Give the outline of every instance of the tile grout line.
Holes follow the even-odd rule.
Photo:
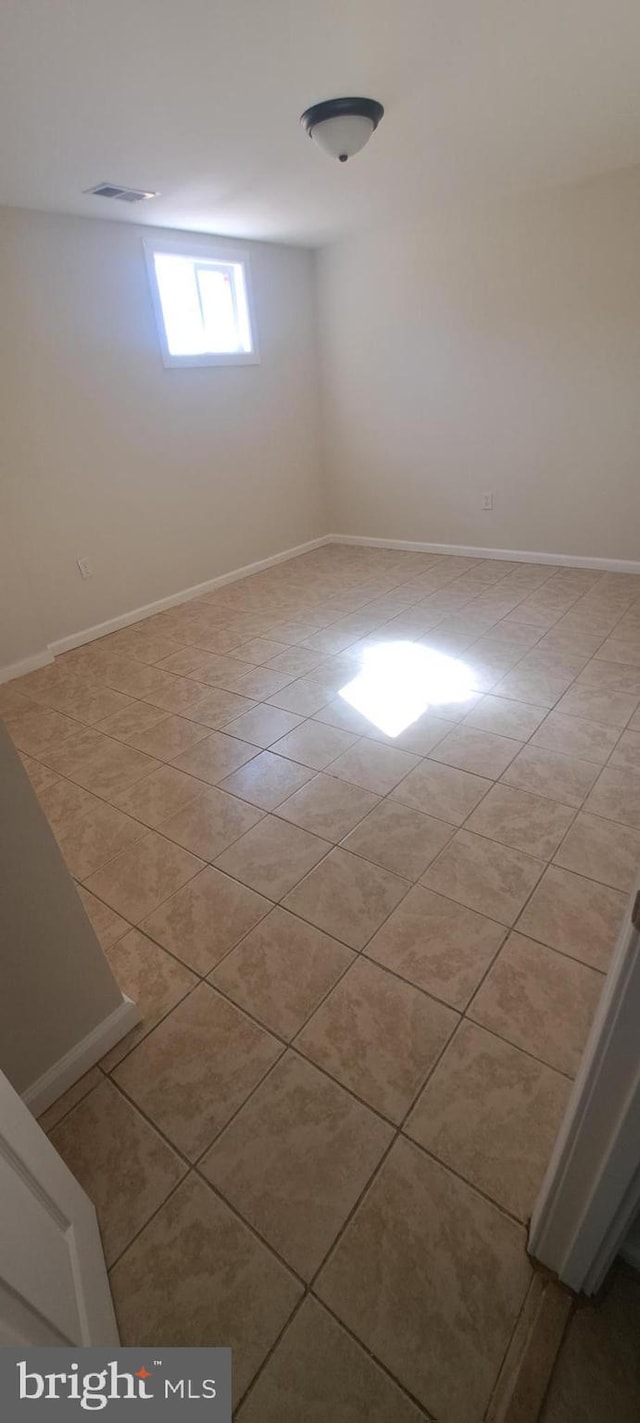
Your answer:
[[[463,1010],[463,1016],[466,1016],[467,1011],[476,995],[483,983],[485,978],[489,972],[499,953],[501,948],[504,946],[504,943],[507,937],[510,932],[515,932],[515,925],[511,926],[506,926],[506,931],[504,937],[503,936],[503,941],[499,948],[496,952],[496,955],[495,955],[482,978],[478,984],[470,1001],[465,1010]],[[210,973],[214,972],[216,967],[218,967],[218,963],[222,962],[224,961],[224,960],[228,955],[228,953],[231,953],[236,946],[237,948],[242,941],[242,939],[241,939],[225,954],[221,960],[219,960],[217,964],[214,965],[212,969],[207,972]],[[580,812],[582,808],[583,807],[578,807],[575,812],[575,814],[570,826],[567,829],[567,831],[560,844],[564,843],[564,838],[566,838],[566,834],[568,834],[574,823],[577,816]],[[159,942],[161,941],[155,941],[159,943],[159,945],[165,952],[169,952],[171,955],[178,963],[182,964],[185,962],[184,961],[180,959],[177,955],[171,954],[171,950],[167,950],[164,945]],[[420,990],[419,985],[412,984],[412,982],[413,981],[404,979],[402,975],[395,973],[395,976],[399,978],[404,982],[408,983],[412,986],[416,988],[420,991],[424,993],[426,990],[421,989]],[[467,821],[473,813],[473,811],[471,811],[467,817],[465,821],[462,822],[460,826],[456,827],[453,827],[454,834],[459,830],[463,828]],[[330,853],[332,849],[337,848],[341,848],[342,846],[342,842],[337,842],[337,844],[334,844],[330,842],[328,842],[329,846],[327,853]],[[147,937],[151,938],[153,941],[153,936],[152,934],[148,934],[146,930],[142,929],[140,924],[136,925],[131,926],[139,930],[138,931],[143,933],[147,933]],[[482,804],[483,801],[489,793],[490,789],[492,789],[494,785],[499,784],[499,782],[498,781],[494,781],[489,789],[482,798],[482,799],[478,804],[478,805]],[[217,868],[217,867],[214,862],[209,861],[205,861],[203,867],[210,867]],[[387,921],[386,920],[382,921],[371,937],[371,938],[375,937],[375,936],[383,926],[383,924]],[[366,948],[371,941],[371,939],[369,939],[366,944],[365,944],[361,950],[356,950],[356,952],[360,953],[364,953]],[[546,869],[550,867],[550,865],[554,862],[550,861],[546,861],[545,863],[544,861],[545,867],[545,868],[542,873],[543,875],[546,871]],[[411,887],[415,887],[415,886],[420,884],[420,881],[409,881],[410,888]],[[538,880],[536,884],[533,888],[531,892],[531,894],[533,894],[542,877],[542,875],[541,875]],[[273,907],[277,907],[282,902],[280,901],[272,901],[272,903]],[[387,918],[391,917],[391,913],[395,912],[395,909],[399,907],[399,905],[395,905],[394,908],[387,917]],[[490,837],[483,837],[481,838],[486,838],[490,840],[491,844],[492,843],[500,844],[501,842],[492,841]],[[198,870],[192,878],[192,879],[197,877],[201,872],[202,874],[202,870]],[[204,981],[207,977],[207,975],[197,975],[200,977],[201,981]],[[431,863],[434,865],[439,857],[437,855]],[[182,888],[186,888],[188,884],[192,882],[191,880],[188,880]],[[426,993],[426,996],[434,998],[435,996],[436,995]],[[318,1004],[311,1014],[309,1016],[313,1016],[313,1012],[317,1011],[317,1007],[321,1006]],[[231,843],[237,843],[237,839],[243,838],[242,837],[242,835],[238,837]],[[172,898],[173,894],[169,896],[167,900],[162,901],[162,903],[164,903],[168,902],[168,899]],[[302,879],[306,878],[308,876],[304,875],[301,880],[296,882],[298,884],[302,882]],[[522,908],[521,913],[523,913],[525,908],[526,908],[526,903],[524,904]],[[161,834],[161,829],[158,828],[155,832]],[[352,946],[350,945],[344,945],[347,947],[353,951]],[[560,950],[554,950],[556,949],[552,950],[555,952],[562,953],[562,951]],[[388,793],[387,797],[382,797],[382,799],[386,799],[392,793]],[[577,960],[573,959],[573,961],[580,962],[585,962],[582,960]],[[259,1026],[265,1026],[261,1024],[260,1024],[260,1020],[256,1019],[256,1021],[261,1025]],[[287,910],[286,912],[293,913],[291,912],[295,913],[295,911]],[[571,955],[565,955],[566,957],[573,958],[573,956]],[[182,891],[180,890],[173,892],[175,893],[179,893]],[[396,971],[392,970],[388,970],[389,972],[393,973]],[[535,1058],[534,1060],[539,1061],[543,1061],[540,1059]],[[453,900],[452,902],[458,903],[460,901]],[[446,1001],[444,1000],[440,1000],[436,998],[435,1002],[436,1001]],[[244,882],[242,881],[238,881],[238,883],[244,884]],[[588,878],[589,882],[593,882],[589,879],[590,878],[585,876],[585,878]],[[336,940],[336,942],[343,942],[345,941]],[[538,797],[541,799],[547,799],[544,797]],[[152,912],[152,914],[156,912],[155,908]],[[209,788],[217,789],[217,787],[211,787]],[[267,911],[267,915],[272,911],[269,911],[271,910]],[[322,860],[317,863],[319,864],[323,862]],[[549,946],[545,945],[542,946],[549,948]],[[448,824],[448,822],[443,822],[443,824]],[[111,906],[107,904],[107,907],[111,908]],[[190,965],[185,965],[190,969]],[[152,1026],[158,1026],[158,1024],[157,1023]],[[448,898],[447,894],[443,897]],[[158,908],[162,906],[160,905],[155,907]],[[247,934],[251,932],[251,930],[250,929],[247,933]],[[451,1006],[453,1005],[446,1004],[446,1006]],[[461,1010],[454,1009],[454,1011],[459,1011]],[[478,808],[479,807],[474,807],[474,810]],[[225,853],[223,850],[220,854]],[[290,889],[287,893],[287,894],[291,892]],[[342,838],[346,840],[346,836]],[[364,856],[360,858],[362,858],[367,859]],[[399,876],[397,877],[401,878],[405,877]],[[309,922],[304,920],[303,920],[302,922]],[[235,1003],[235,1000],[231,1000],[231,1001]],[[149,1031],[153,1031],[152,1027]],[[534,1056],[533,1054],[529,1054],[530,1056]],[[348,835],[352,832],[347,832]],[[587,965],[588,967],[592,967],[593,966]],[[137,1046],[137,1043],[132,1046]],[[224,871],[222,871],[222,873],[227,873]],[[500,927],[505,927],[505,926],[501,925]],[[244,935],[243,938],[247,936],[248,935]],[[599,972],[601,970],[594,970]],[[358,853],[356,852],[349,852],[352,853]],[[308,874],[313,872],[309,871]],[[519,920],[516,920],[516,925],[518,921]],[[307,1018],[306,1022],[310,1020],[308,1019]],[[613,749],[611,753],[612,755],[613,753]],[[282,802],[283,805],[286,802]],[[232,875],[231,878],[235,878]],[[399,901],[400,904],[403,901]],[[333,990],[329,990],[330,993]],[[195,799],[199,798],[198,796],[197,798],[193,798]],[[225,848],[231,848],[229,847],[231,846],[227,847]],[[102,901],[106,903],[108,902],[104,901]],[[470,1021],[475,1021],[471,1019]],[[425,759],[429,759],[427,758],[422,758]],[[193,969],[190,970],[193,972]],[[622,731],[620,734],[622,735]],[[366,816],[362,818],[366,818]],[[361,823],[361,821],[357,823]],[[161,824],[163,823],[165,822],[161,822]],[[246,833],[248,832],[244,832],[242,833]],[[174,843],[176,842],[172,842],[170,843]],[[117,853],[121,853],[120,851]],[[315,866],[312,868],[316,868]],[[337,984],[333,986],[337,986]],[[238,1006],[237,1004],[234,1006]],[[496,1034],[496,1036],[500,1036],[498,1035]],[[530,894],[529,899],[531,896]],[[557,847],[560,848],[560,846]],[[391,788],[394,789],[396,788]],[[269,813],[268,811],[267,814]],[[170,818],[172,817],[167,817]],[[311,832],[314,833],[316,832]],[[167,837],[162,837],[165,838]],[[528,904],[528,899],[527,902]],[[266,917],[268,916],[263,916]],[[295,916],[298,917],[300,916]],[[518,918],[520,917],[519,915]],[[345,972],[347,971],[346,969]],[[341,977],[343,976],[342,974]],[[189,995],[184,995],[187,996]],[[222,995],[225,996],[227,995]],[[329,995],[324,995],[327,996]],[[179,1000],[182,1001],[184,1000]],[[176,1006],[178,1005],[173,1005]]]
[[[415,1105],[415,1102],[423,1090],[426,1085],[426,1081],[428,1081],[430,1076],[433,1071],[435,1071],[439,1061],[444,1052],[446,1051],[449,1046],[455,1035],[459,1030],[460,1023],[463,1021],[466,1016],[466,1011],[465,1009],[461,1017],[459,1018],[458,1023],[455,1028],[453,1034],[452,1034],[444,1045],[441,1053],[437,1061],[433,1066],[430,1073],[425,1081],[422,1085],[418,1090],[416,1096],[412,1101],[412,1103],[408,1109],[404,1120],[406,1121],[406,1118],[411,1110],[413,1109],[413,1105]],[[308,1022],[310,1018],[314,1016],[315,1012],[317,1012],[321,1006],[322,1002],[323,1003],[333,990],[334,989],[329,989],[322,1000],[318,1003],[317,1002],[315,1006],[312,1010],[309,1016],[304,1022]],[[366,959],[367,956],[365,952],[366,948],[370,942],[371,940],[382,926],[382,923],[386,922],[386,918],[378,927],[379,928],[374,931],[374,934],[370,936],[370,937],[362,947],[359,951],[355,951],[358,952],[358,956],[364,955]],[[263,1077],[260,1082],[254,1090],[257,1090],[257,1087],[261,1085],[265,1081],[267,1076],[269,1075],[270,1071],[274,1070],[274,1069],[277,1064],[278,1061],[279,1063],[282,1059],[283,1054],[281,1053],[277,1059],[276,1060],[276,1061]],[[374,1172],[372,1177],[370,1181],[366,1187],[364,1189],[363,1195],[365,1194],[372,1182],[375,1178],[381,1168],[382,1164],[382,1161],[387,1158],[384,1158],[384,1156],[379,1164],[378,1162],[378,1166]],[[324,1266],[328,1257],[333,1251],[337,1244],[337,1240],[341,1237],[338,1236],[336,1240],[332,1246],[331,1246],[327,1256],[325,1258],[321,1264],[318,1268],[318,1273]],[[534,588],[524,595],[523,599],[519,600],[522,602],[522,601],[526,601],[532,594],[532,592],[535,593],[539,587],[543,586],[543,585],[542,581],[541,583],[537,584]],[[566,833],[565,831],[565,835],[569,833],[569,831],[572,827],[578,814],[580,813],[582,809],[584,804],[584,799],[583,802],[581,806],[577,808],[576,809],[575,814],[572,821],[570,826],[568,827]],[[540,883],[540,879],[542,876],[542,874],[546,873],[547,868],[549,868],[552,862],[552,860],[548,860],[550,861],[543,861],[543,869],[541,873],[541,875],[537,882],[538,884]],[[501,944],[496,952],[496,954],[492,963],[496,960],[495,959],[500,952],[508,933],[510,932],[509,928],[508,927],[503,937],[503,940]],[[344,975],[348,972],[350,967],[355,963],[355,960],[351,960],[353,961],[348,965],[340,976],[340,977],[333,986],[333,987],[337,986],[337,984]],[[489,1203],[495,1205],[493,1206],[497,1208],[503,1210],[503,1213],[505,1213],[507,1218],[513,1220],[513,1217],[510,1216],[508,1212],[504,1212],[503,1208],[496,1206],[496,1203],[492,1201],[490,1197],[485,1197],[489,1202]],[[237,942],[239,943],[238,944],[234,944],[227,954],[223,955],[223,958],[217,962],[223,962],[224,960],[228,955],[229,954],[233,952],[234,950],[242,940],[241,940]],[[538,644],[546,634],[546,632],[550,629],[544,629],[544,630],[540,635],[537,640],[537,642],[532,646],[537,646]],[[299,725],[302,725],[306,724],[314,719],[312,715],[311,717],[307,717],[302,719],[303,720],[299,722]],[[392,1146],[396,1140],[402,1129],[402,1124],[397,1130],[393,1139],[391,1145]],[[409,892],[410,888],[414,886],[416,882],[414,881],[408,881],[407,884],[407,889],[405,892],[405,894]],[[553,577],[555,572],[551,571],[548,575],[546,579],[544,581],[545,584],[549,582]],[[291,1324],[291,1319],[295,1316],[293,1315],[292,1314],[287,1322],[284,1327],[282,1333],[284,1333],[289,1326],[290,1322]],[[339,842],[334,846],[332,843],[329,847],[327,851],[327,854],[331,853],[332,848],[338,848],[340,844],[340,842]],[[457,581],[457,577],[455,574],[454,577],[450,580],[442,585],[441,586],[446,588],[448,586],[448,582],[453,582]],[[614,627],[617,626],[617,622],[621,621],[624,616],[625,616],[625,612],[628,611],[628,607],[624,612],[621,613],[617,621],[614,625]],[[545,711],[545,716],[542,724],[544,724],[544,721],[553,709],[554,708],[546,708]],[[583,595],[579,595],[579,593],[573,601],[573,604],[569,605],[572,606],[577,602],[581,602],[581,596],[585,596]],[[451,612],[446,612],[440,620],[441,621],[446,621],[449,616],[451,616]],[[595,660],[593,656],[593,654],[591,658],[587,658],[585,664],[584,662],[582,671],[583,670],[585,666],[589,664],[590,661]],[[479,593],[474,595],[469,601],[469,602],[473,602],[476,596],[478,597],[482,597],[483,595],[482,591]],[[285,1045],[284,1051],[288,1050],[288,1047],[290,1051],[291,1050],[295,1051],[296,1050],[293,1046],[293,1044],[289,1045]],[[463,821],[461,826],[457,827],[454,827],[454,832],[455,834],[456,830],[462,829],[463,825],[467,824],[466,823],[466,821],[467,820]],[[219,1139],[219,1136],[226,1130],[226,1126],[222,1129],[221,1133],[218,1133],[217,1137],[214,1138],[214,1142]],[[427,757],[421,757],[419,758],[419,762],[424,760],[427,759],[434,759],[436,758],[431,758],[429,757],[429,753],[427,753]],[[195,1170],[197,1173],[197,1167],[195,1167],[190,1163],[188,1163],[188,1169]],[[621,735],[623,734],[624,728],[620,730],[618,737],[618,741],[616,741],[615,745],[617,746],[619,740]],[[571,687],[573,684],[577,679],[577,677],[581,674],[577,672],[571,684],[570,683]],[[363,1103],[368,1109],[369,1110],[374,1110],[375,1112],[375,1109],[371,1108],[369,1103]],[[386,917],[389,918],[390,916],[395,910],[398,906],[394,906],[394,909],[390,911],[390,914]],[[205,977],[204,976],[200,976],[199,978],[199,982],[201,982],[205,981]],[[351,1093],[351,1095],[355,1097],[356,1100],[361,1101],[361,1099],[357,1097],[357,1094]],[[495,626],[503,619],[498,619],[494,622],[493,626]],[[443,733],[443,737],[449,734],[449,728],[447,728],[447,730]],[[508,577],[508,574],[505,574],[499,581],[499,583],[503,581],[505,577]],[[611,636],[611,632],[607,633],[603,639],[603,642],[607,637]],[[135,1104],[133,1104],[135,1108],[136,1111],[140,1112],[140,1108]],[[601,576],[600,574],[600,579],[597,581],[600,581],[605,578],[606,575],[602,574]],[[155,1123],[151,1123],[151,1124],[157,1133],[158,1129],[155,1125]],[[475,993],[467,1006],[468,1007],[469,1007],[475,996]],[[349,1091],[349,1089],[345,1088],[343,1083],[339,1085],[345,1090]],[[361,1341],[356,1341],[358,1342],[360,1347],[365,1347],[366,1350],[366,1346],[363,1346]],[[564,614],[561,614],[558,620],[559,620],[566,615],[566,613],[562,613]],[[520,912],[524,912],[524,908],[527,906],[525,905],[524,904]],[[497,585],[493,584],[491,584],[486,586],[490,587],[494,587]],[[179,959],[175,958],[177,962],[182,963],[183,961]],[[376,597],[384,597],[384,594],[381,595],[377,594]],[[560,847],[560,845],[559,845],[555,852],[557,854]],[[427,997],[432,997],[433,999],[433,995],[429,994],[426,994]],[[527,652],[523,653],[523,657],[527,657]],[[393,976],[393,970],[385,970],[391,973]],[[249,1387],[252,1388],[255,1381],[255,1379]],[[479,641],[484,634],[481,634],[477,641]],[[611,751],[610,755],[612,755],[615,748],[615,746]],[[493,841],[490,843],[500,844],[500,842],[497,842]],[[206,862],[205,860],[205,864],[209,865],[213,862]],[[532,738],[527,738],[527,742],[523,743],[526,744]],[[324,1074],[328,1076],[329,1076],[332,1081],[334,1080],[334,1079],[330,1077],[330,1074]],[[380,1368],[380,1364],[380,1363],[377,1359],[376,1362]],[[493,781],[493,784],[497,784],[500,782],[496,781]],[[512,665],[518,666],[518,661]],[[418,1149],[420,1150],[424,1150],[423,1148],[419,1147],[419,1145],[418,1145]],[[274,809],[277,814],[277,812],[278,807],[274,808]],[[419,986],[415,985],[412,985],[412,987],[416,988]],[[234,1003],[235,1008],[236,1007],[237,1009],[239,1005],[238,1005]],[[563,839],[560,843],[560,844],[564,843],[564,836]],[[214,969],[210,970],[210,972],[214,972],[215,970],[215,966]],[[354,1207],[354,1212],[357,1207],[358,1203],[356,1203],[356,1207]],[[340,1321],[342,1328],[346,1328],[345,1327]],[[205,789],[207,788],[207,784],[206,782],[204,787]],[[472,1189],[475,1189],[477,1192],[477,1188],[472,1186]],[[533,893],[536,887],[535,885],[534,889],[530,892]],[[366,856],[364,856],[360,858],[362,858],[366,860]],[[487,969],[487,973],[488,973],[491,966],[490,964],[489,969]],[[220,991],[216,985],[216,991]],[[450,1169],[449,1167],[445,1167],[442,1169]],[[392,1374],[388,1375],[392,1378],[394,1378]],[[394,975],[399,978],[402,976],[398,975]],[[172,1148],[175,1152],[175,1149],[171,1143]],[[482,1195],[483,1193],[482,1192],[478,1192],[478,1194]],[[261,1367],[260,1373],[264,1365],[264,1363]],[[490,837],[485,837],[490,840],[492,838]],[[460,575],[460,576],[464,577],[464,573]],[[339,618],[335,621],[340,621],[341,619]],[[252,1016],[250,1015],[249,1015],[245,1013],[245,1016]],[[302,1027],[298,1030],[302,1032]],[[268,1246],[269,1249],[272,1250],[272,1247]],[[347,1333],[351,1332],[347,1328]],[[399,878],[404,878],[403,876],[399,876]],[[252,931],[250,930],[246,932],[250,933]],[[311,1286],[309,1286],[309,1291],[311,1290]],[[627,721],[631,720],[630,716]],[[260,1024],[261,1027],[264,1027],[264,1025]],[[375,599],[373,599],[369,601],[375,601]],[[453,611],[455,616],[455,608]],[[454,727],[457,723],[453,723]],[[600,774],[600,770],[599,769],[598,774],[599,775]],[[322,859],[319,863],[323,863]],[[271,913],[270,909],[267,913]],[[553,951],[557,952],[561,951],[555,950]],[[192,988],[189,992],[193,992]],[[425,991],[423,990],[417,990],[423,992]],[[117,1090],[121,1090],[118,1086]],[[210,1150],[209,1146],[206,1150]],[[454,1170],[453,1174],[457,1174]],[[294,1311],[294,1315],[297,1312],[298,1311]],[[418,1405],[422,1408],[422,1404]],[[499,1035],[494,1035],[499,1038]],[[317,1066],[317,1063],[312,1065]],[[237,1109],[242,1111],[242,1108]],[[258,1238],[261,1239],[261,1238],[258,1234]],[[514,607],[519,605],[517,603]],[[391,619],[386,620],[390,622]],[[632,716],[635,714],[633,713],[630,715]],[[160,831],[158,831],[158,833],[163,833]],[[196,872],[200,874],[201,871]],[[600,883],[597,881],[595,881],[595,883]],[[398,902],[401,904],[402,900]],[[129,931],[129,929],[127,929],[127,934]],[[416,1142],[412,1144],[417,1145]],[[436,1160],[438,1159],[436,1158],[431,1158]],[[422,576],[423,575],[418,575],[418,577]],[[399,586],[405,586],[403,585],[396,585]],[[287,1266],[288,1270],[289,1269],[291,1268]],[[468,607],[468,604],[464,605]],[[529,652],[532,649],[528,649]],[[143,699],[139,699],[141,701],[143,701]],[[369,739],[373,740],[373,737]],[[333,765],[333,762],[329,763]],[[488,790],[487,792],[484,794],[488,794]],[[391,793],[387,793],[388,796]],[[301,877],[305,879],[305,876]],[[240,881],[238,882],[242,883],[244,882]],[[302,881],[298,881],[299,884]],[[287,891],[288,894],[291,891]],[[143,929],[142,932],[146,932]],[[353,946],[347,946],[350,948]],[[196,986],[198,985],[194,985],[194,989]],[[452,1005],[446,1005],[450,1007]],[[307,1058],[303,1060],[307,1061]],[[69,1110],[74,1110],[74,1108],[73,1108]],[[233,1121],[233,1118],[229,1119]],[[385,1120],[387,1119],[383,1118],[381,1119]],[[429,1155],[429,1152],[425,1154]],[[442,1163],[438,1163],[441,1165],[442,1167]],[[207,1184],[211,1185],[211,1182]],[[228,1204],[230,1203],[226,1202],[224,1203]],[[346,1224],[345,1222],[345,1227],[343,1228],[346,1228]],[[146,1227],[142,1227],[143,1230]],[[326,1308],[326,1305],[322,1307]],[[272,1346],[275,1348],[276,1346],[277,1345]],[[246,1397],[246,1393],[245,1395],[242,1397]],[[469,817],[465,818],[468,820]],[[437,855],[435,858],[438,859]],[[464,1180],[463,1176],[461,1179]],[[138,699],[132,699],[134,700],[138,700]],[[235,841],[231,843],[236,843]],[[586,877],[584,878],[590,878],[588,877],[584,876]],[[620,823],[618,822],[613,822],[616,823]],[[286,911],[289,912],[293,912],[291,911]],[[313,769],[315,768],[311,768],[309,769]],[[385,798],[387,797],[383,797],[383,799]],[[343,839],[345,838],[347,837],[343,837]],[[170,843],[174,843],[176,842],[172,842]],[[350,853],[354,853],[356,852],[352,852]],[[516,919],[516,923],[518,922]],[[307,921],[303,921],[301,922],[305,922]],[[478,991],[476,988],[476,992]],[[244,1102],[242,1105],[244,1106]],[[522,657],[521,659],[518,660],[522,660]],[[190,881],[186,882],[189,883]],[[593,881],[589,881],[592,882],[593,884]],[[187,995],[184,996],[188,996],[188,993]],[[161,1209],[162,1207],[158,1208]],[[382,1367],[384,1368],[384,1366],[381,1366]],[[257,1377],[258,1375],[254,1376]],[[434,566],[436,566],[435,563]],[[267,631],[267,629],[264,630]],[[366,633],[365,636],[367,636]],[[166,949],[165,952],[167,952]],[[225,996],[224,993],[223,996]],[[141,1115],[143,1115],[142,1112]],[[562,693],[561,696],[563,695]],[[628,726],[628,721],[627,724]],[[361,738],[364,739],[366,738]],[[262,749],[264,748],[259,748]],[[559,754],[561,753],[556,753]],[[163,763],[166,764],[168,763]],[[153,773],[148,773],[151,774]],[[470,814],[472,813],[471,811]],[[153,828],[155,827],[150,827]],[[242,837],[237,837],[240,838]],[[225,852],[220,852],[223,853]],[[165,902],[167,901],[162,901]],[[458,901],[453,901],[456,902]],[[154,912],[156,911],[151,911]],[[505,926],[500,926],[503,927]],[[336,941],[339,942],[341,941]],[[185,1000],[180,1000],[183,1001]],[[239,1010],[242,1011],[244,1010]],[[456,1011],[458,1010],[453,1010]],[[255,1020],[258,1021],[260,1020]],[[468,1020],[471,1021],[473,1020]],[[499,1039],[502,1040],[504,1039]],[[76,1104],[79,1105],[81,1104]],[[465,1183],[468,1184],[470,1183]],[[357,1336],[352,1336],[355,1337]],[[265,1362],[266,1364],[266,1359]]]

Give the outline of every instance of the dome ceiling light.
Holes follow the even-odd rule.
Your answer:
[[[348,97],[323,101],[308,108],[301,116],[300,121],[308,134],[326,153],[344,163],[363,148],[383,117],[384,109],[380,102],[367,98]]]

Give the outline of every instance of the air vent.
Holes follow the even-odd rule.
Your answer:
[[[84,191],[88,194],[116,200],[131,204],[154,198],[159,196],[158,192],[134,189],[104,182]]]

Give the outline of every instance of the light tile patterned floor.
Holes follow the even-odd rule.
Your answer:
[[[0,707],[118,980],[140,1005],[144,1022],[47,1113],[43,1124],[98,1206],[123,1343],[231,1343],[240,1423],[408,1422],[481,1423],[530,1282],[524,1228],[569,1093],[640,854],[640,579],[585,569],[331,546],[223,588],[65,655],[48,667],[0,689]],[[375,724],[376,706],[356,707],[340,695],[381,640],[456,659],[469,681],[462,701],[442,689],[394,736]]]

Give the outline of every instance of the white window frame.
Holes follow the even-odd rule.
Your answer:
[[[143,244],[155,317],[160,343],[163,362],[166,368],[256,365],[260,363],[251,278],[249,253],[246,248],[204,236],[191,234],[182,238],[144,238]],[[177,255],[207,262],[217,262],[224,265],[242,265],[252,344],[252,349],[247,352],[212,352],[192,354],[172,354],[169,349],[160,294],[155,267],[155,254]]]

